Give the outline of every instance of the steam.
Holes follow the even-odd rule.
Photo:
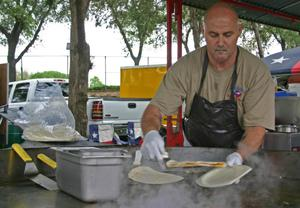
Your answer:
[[[268,205],[276,205],[278,198],[273,196],[279,196],[279,194],[276,187],[280,184],[275,164],[273,160],[277,158],[269,158],[265,156],[255,154],[250,157],[247,165],[251,166],[253,170],[241,179],[239,184],[234,184],[227,186],[216,188],[205,188],[198,186],[194,181],[203,174],[184,174],[185,180],[177,183],[165,185],[147,185],[125,180],[122,194],[117,203],[123,208],[161,208],[197,208],[201,207],[210,208],[230,208],[235,207],[248,208],[265,207]]]
[[[248,145],[244,144],[243,142],[239,142],[238,145],[238,149],[242,151],[244,158],[247,159],[254,153],[257,151],[257,150]]]
[[[141,208],[139,207],[148,208],[197,208],[201,207],[210,208],[241,207],[240,190],[236,189],[236,185],[226,187],[211,189],[203,188],[195,184],[195,180],[199,177],[197,176],[187,183],[183,181],[178,183],[165,185],[142,185],[137,183],[133,184],[125,195],[123,194],[121,198],[118,201],[122,208],[134,208],[132,207]],[[131,190],[136,189],[133,191]]]
[[[279,203],[291,203],[286,201],[280,202],[280,180],[278,166],[276,166],[276,156],[270,156],[266,154],[255,153],[245,163],[254,169],[241,179],[239,183],[217,188],[204,188],[197,185],[195,181],[203,174],[201,173],[186,173],[178,172],[178,174],[183,176],[185,180],[177,183],[164,185],[148,185],[139,183],[128,179],[127,174],[132,167],[129,160],[123,172],[120,197],[116,200],[111,202],[98,202],[94,207],[100,207],[141,208],[197,208],[201,207],[208,208],[230,208],[237,207],[242,208],[273,207]]]

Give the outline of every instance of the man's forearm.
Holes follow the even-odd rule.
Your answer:
[[[149,104],[151,105],[148,105],[144,112],[142,117],[141,124],[142,130],[144,135],[148,132],[152,130],[157,130],[158,132],[161,126],[161,118],[162,118],[160,110],[156,106]]]
[[[250,155],[257,151],[262,144],[264,139],[265,132],[265,128],[261,127],[247,127],[245,132],[245,136],[243,140],[239,143],[237,152],[241,155],[243,159],[247,159]]]

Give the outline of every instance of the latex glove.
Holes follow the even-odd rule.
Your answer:
[[[241,156],[238,152],[233,152],[235,153],[232,153],[226,157],[226,161],[227,165],[231,167],[235,165],[242,165],[243,161],[242,157]]]
[[[153,160],[158,159],[156,160],[161,161],[163,160],[163,156],[161,156],[165,153],[164,142],[163,138],[161,136],[158,131],[154,130],[150,130],[144,137],[144,140],[142,145],[141,148],[142,155],[146,158]]]

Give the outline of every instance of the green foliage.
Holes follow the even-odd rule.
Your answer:
[[[243,20],[242,21],[243,27],[243,31],[240,37],[240,45],[244,47],[250,51],[254,52],[254,53],[258,54],[257,44],[254,31],[252,26],[251,23],[251,22]],[[272,34],[271,34],[268,32],[267,31],[268,26],[261,24],[256,24],[256,25],[258,28],[261,40],[262,47],[266,50],[271,47],[272,43],[273,43],[272,38]]]
[[[9,64],[9,81],[16,81],[16,63],[21,60],[24,54],[28,51],[30,47],[34,45],[35,41],[38,40],[39,34],[47,22],[52,21],[61,21],[66,14],[69,9],[67,5],[68,5],[68,1],[62,0],[18,0],[14,1],[10,0],[0,0],[0,45],[8,45],[8,49],[7,54],[8,54],[7,61]],[[24,43],[21,51],[16,55],[17,48]]]
[[[104,86],[104,88],[108,90],[119,91],[120,90],[120,86],[108,85],[109,86]]]
[[[194,40],[194,46],[193,50],[197,48],[202,44],[205,42],[204,37],[202,33],[202,21],[205,11],[203,10],[187,6],[183,6],[182,13],[182,42],[184,46],[187,53],[191,51],[189,48],[188,42],[190,38],[190,34],[191,35],[193,40]],[[177,40],[177,22],[174,22],[172,26],[172,31],[174,35],[174,40]]]
[[[289,48],[293,48],[299,46],[300,44],[300,37],[298,32],[292,31],[262,24],[256,24],[258,28],[262,46],[265,50],[266,51],[276,42],[281,45],[282,50],[285,50]],[[255,36],[251,23],[247,21],[242,21],[243,23],[244,29],[241,38],[240,44],[244,47],[253,52],[255,51],[257,54],[257,43],[255,37]]]
[[[102,86],[94,88],[89,88],[89,90],[94,91],[118,91],[120,90],[120,86],[112,85],[102,85]]]
[[[94,77],[90,79],[90,87],[88,88],[93,89],[99,89],[104,86],[103,84],[97,76],[94,76]]]
[[[286,50],[287,49],[296,47],[300,45],[300,36],[298,32],[293,31],[269,26],[268,28],[267,26],[267,32],[268,32],[273,35],[273,36],[277,42],[281,45],[282,50]]]
[[[5,0],[1,0],[0,7],[0,18],[1,20],[0,25],[2,36],[0,34],[0,43],[4,45],[8,43],[7,41],[8,37],[13,34],[13,29],[14,27],[19,30],[20,34],[15,34],[19,39],[19,43],[25,42],[25,40],[30,40],[33,36],[39,25],[42,20],[44,24],[45,22],[54,20],[59,21],[65,16],[68,10],[67,4],[62,0],[53,0],[41,1],[37,0],[19,1]]]
[[[119,91],[120,87],[118,86],[110,85],[112,86],[107,85],[105,86],[100,80],[97,76],[94,76],[94,77],[90,79],[90,83],[89,90],[98,90],[103,91],[107,90],[114,91]]]
[[[69,77],[65,74],[57,71],[43,71],[45,72],[41,72],[35,73],[29,76],[31,77],[28,78],[32,79],[39,78],[61,78],[66,79]]]

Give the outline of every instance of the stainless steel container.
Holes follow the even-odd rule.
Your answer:
[[[295,125],[276,125],[275,128],[276,132],[287,133],[294,133],[298,132],[298,127]]]
[[[122,178],[123,165],[122,164],[126,158],[130,157],[124,150],[118,149],[97,148],[93,149],[74,149],[70,148],[68,149],[58,149],[56,152],[56,159],[57,163],[56,178],[59,188],[63,191],[85,202],[91,202],[105,200],[115,200],[119,196]]]

